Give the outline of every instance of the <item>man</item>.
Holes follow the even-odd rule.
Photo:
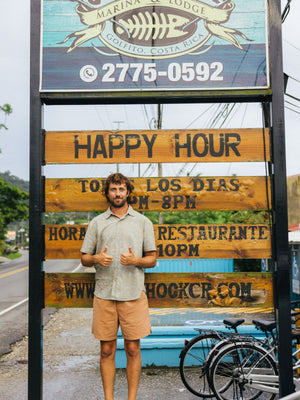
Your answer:
[[[144,287],[144,268],[153,268],[156,263],[156,250],[153,226],[150,220],[143,215],[133,210],[129,204],[132,187],[128,178],[119,173],[114,173],[107,178],[102,190],[110,205],[107,211],[94,218],[90,223],[81,250],[81,261],[84,266],[96,266],[96,280],[94,298],[92,331],[95,337],[100,340],[100,368],[105,396],[105,400],[113,400],[115,369],[115,355],[117,343],[117,332],[120,325],[124,339],[124,344],[127,360],[128,400],[135,400],[138,387],[141,368],[140,339],[150,334],[151,330],[147,296]]]

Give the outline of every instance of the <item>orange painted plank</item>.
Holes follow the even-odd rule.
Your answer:
[[[175,177],[153,178],[130,178],[134,188],[132,196],[133,201],[132,205],[137,211],[158,210],[178,211],[221,210],[267,209],[270,197],[270,181],[264,177],[256,177],[249,176],[245,177]],[[45,179],[45,206],[47,212],[105,210],[108,206],[105,198],[101,193],[105,178],[78,178],[74,179]]]
[[[158,308],[163,307],[171,308],[204,307],[271,307],[273,303],[272,277],[270,273],[149,273],[145,273],[145,286],[147,293],[150,307]],[[92,307],[92,303],[94,287],[94,273],[45,273],[45,306],[61,308],[66,307]]]
[[[269,148],[269,129],[253,128],[248,129],[215,129],[193,130],[147,130],[125,131],[46,131],[45,136],[45,163],[50,164],[67,164],[72,163],[81,164],[102,163],[106,164],[115,163],[147,163],[166,162],[170,163],[177,162],[227,162],[250,161],[262,161],[270,159]]]
[[[242,224],[234,225],[154,225],[156,240],[158,258],[271,258],[271,234],[269,225],[257,224],[250,225]],[[80,249],[88,225],[49,225],[45,227],[45,255],[46,259],[75,259],[80,258]]]

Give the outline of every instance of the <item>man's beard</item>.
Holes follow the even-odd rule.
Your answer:
[[[114,207],[116,208],[120,208],[124,206],[127,202],[127,198],[126,198],[122,200],[118,203],[117,204],[114,200],[110,200],[110,204]]]

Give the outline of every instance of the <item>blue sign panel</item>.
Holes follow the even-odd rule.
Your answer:
[[[226,90],[255,88],[264,89],[269,87],[266,0],[200,0],[43,0],[41,91],[49,92],[82,91],[106,91],[205,90],[218,89]]]

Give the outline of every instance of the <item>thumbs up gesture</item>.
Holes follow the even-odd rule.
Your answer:
[[[124,265],[136,265],[136,258],[131,247],[129,247],[128,250],[130,252],[126,253],[121,253],[120,260],[121,264]]]
[[[103,266],[108,267],[111,263],[114,257],[108,254],[107,255],[108,248],[106,245],[103,251],[95,255],[94,257],[96,257],[96,263],[97,263]]]

